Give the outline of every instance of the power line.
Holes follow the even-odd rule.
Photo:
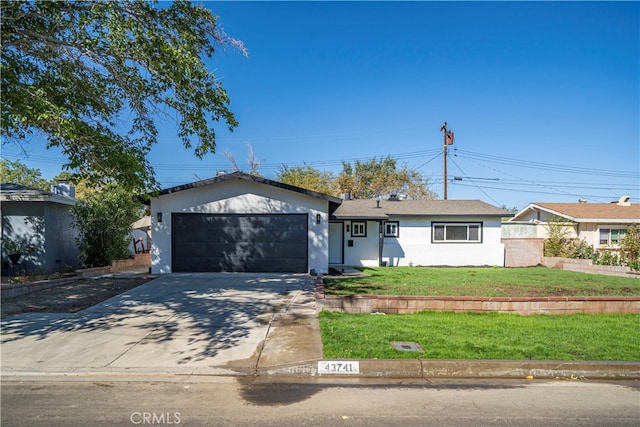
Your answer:
[[[544,194],[557,195],[557,192],[550,191],[518,189],[503,188],[499,187],[487,186],[480,186],[474,183],[472,185],[461,183],[458,180],[454,183],[458,186],[478,188],[498,190],[508,192],[526,193],[533,194]],[[601,200],[605,202],[611,201],[611,197],[601,195],[583,194],[563,193],[566,195],[571,196],[577,198],[583,198],[593,200]]]
[[[486,192],[472,180],[471,180],[455,161],[452,157],[451,160],[454,164],[462,173],[465,177],[471,181],[474,186],[484,194],[497,205],[502,205],[498,202]]]
[[[547,163],[537,162],[529,160],[522,160],[467,151],[458,149],[454,155],[463,158],[475,160],[483,160],[490,163],[504,164],[505,165],[523,167],[529,169],[547,170],[551,171],[581,174],[616,177],[640,179],[640,173],[638,172],[587,168]]]

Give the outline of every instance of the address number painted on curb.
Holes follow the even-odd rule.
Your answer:
[[[359,374],[359,361],[318,361],[318,374]]]

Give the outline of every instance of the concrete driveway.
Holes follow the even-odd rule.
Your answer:
[[[312,361],[323,357],[315,310],[312,278],[306,275],[231,273],[165,274],[139,287],[76,314],[31,313],[3,319],[1,348],[2,374],[103,372],[156,373],[251,374],[257,372],[259,365],[267,364],[271,366]]]

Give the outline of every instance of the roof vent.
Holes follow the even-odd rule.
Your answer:
[[[623,206],[631,206],[630,200],[630,196],[622,196],[617,203],[618,205]]]

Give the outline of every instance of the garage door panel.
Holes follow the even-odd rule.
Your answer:
[[[262,272],[306,272],[308,264],[307,251],[307,215],[292,214],[244,215],[233,215],[174,213],[172,217],[172,271],[178,272],[231,271]]]

